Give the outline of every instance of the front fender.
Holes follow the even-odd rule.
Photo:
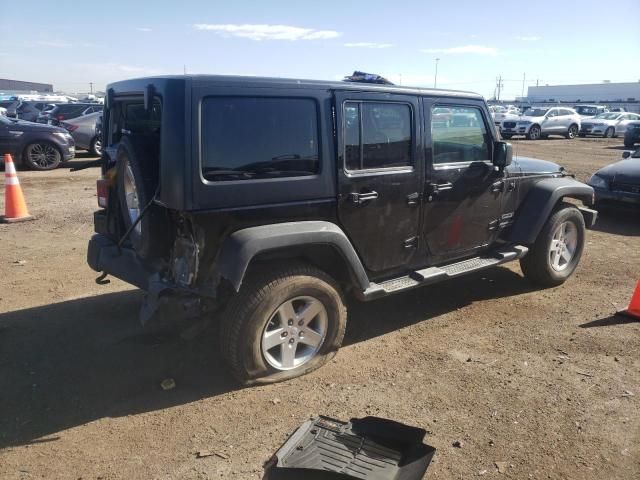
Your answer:
[[[258,254],[272,250],[304,245],[316,245],[320,244],[329,245],[337,251],[347,264],[358,287],[363,291],[369,287],[370,283],[365,270],[351,243],[343,231],[335,224],[324,221],[301,221],[251,227],[236,231],[226,238],[217,257],[216,270],[219,277],[227,279],[238,292],[250,262]]]
[[[552,178],[546,178],[537,182],[531,189],[518,209],[513,227],[509,233],[508,240],[515,243],[527,245],[533,244],[556,205],[563,198],[567,197],[582,200],[585,204],[592,205],[594,192],[593,188],[570,177],[556,177]]]

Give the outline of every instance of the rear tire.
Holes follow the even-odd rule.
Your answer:
[[[152,203],[158,182],[157,163],[153,146],[143,140],[134,140],[125,136],[121,141],[116,154],[117,164],[117,182],[119,203],[125,228],[129,229],[145,207],[150,204],[149,208],[129,235],[129,240],[140,257],[147,259],[162,256],[167,250],[169,224],[165,210],[161,207]]]
[[[303,375],[317,369],[333,358],[342,343],[345,331],[347,314],[343,298],[334,280],[324,272],[306,264],[294,263],[277,268],[263,268],[253,273],[243,284],[239,292],[232,296],[221,321],[220,332],[220,349],[235,378],[243,385],[274,383]],[[313,305],[312,313],[306,319],[303,311]]]
[[[23,157],[23,164],[28,168],[33,170],[44,171],[56,169],[60,164],[62,159],[62,155],[56,146],[47,142],[37,142],[28,145],[24,150]]]
[[[99,136],[97,136],[92,139],[89,150],[91,154],[97,156],[101,156],[102,147],[101,142],[101,140]]]
[[[545,287],[557,286],[565,282],[574,272],[580,260],[583,251],[585,239],[585,226],[583,216],[575,206],[567,203],[561,203],[544,225],[535,242],[526,256],[520,260],[521,268],[526,278],[539,285]]]

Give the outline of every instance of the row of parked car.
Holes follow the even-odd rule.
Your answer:
[[[573,107],[560,106],[554,107],[530,107],[523,111],[513,106],[502,107],[498,106],[491,107],[494,122],[505,139],[520,135],[532,140],[536,140],[553,135],[560,135],[570,139],[577,137],[598,136],[608,138],[625,136],[625,146],[631,148],[637,140],[640,129],[640,114],[623,111],[610,111],[603,105],[577,105]]]
[[[0,115],[0,153],[10,153],[17,162],[28,168],[39,170],[48,170],[56,168],[60,163],[72,159],[75,155],[76,148],[88,150],[95,155],[101,155],[101,138],[98,125],[102,115],[103,105],[98,103],[47,103],[43,101],[10,99],[0,102],[0,106],[3,110]]]

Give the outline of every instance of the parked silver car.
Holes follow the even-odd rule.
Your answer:
[[[503,121],[501,132],[503,138],[508,139],[515,135],[524,135],[531,140],[536,140],[552,135],[562,135],[569,139],[575,138],[578,135],[581,123],[580,115],[573,109],[562,107],[534,107],[516,120]]]
[[[609,138],[624,134],[626,130],[627,126],[630,122],[640,120],[640,115],[634,113],[618,112],[608,112],[597,115],[592,118],[583,120],[579,134],[582,137],[589,135],[595,135]]]
[[[101,111],[81,116],[61,122],[61,126],[68,130],[74,139],[77,149],[85,149],[97,156],[101,155],[101,139],[96,130],[96,124],[102,113]]]

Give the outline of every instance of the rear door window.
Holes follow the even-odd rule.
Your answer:
[[[412,112],[410,104],[397,103],[356,102],[345,102],[344,111],[345,168],[350,171],[405,167],[412,165]]]
[[[315,100],[304,98],[254,97],[208,97],[203,100],[201,111],[202,172],[204,179],[212,181],[247,180],[283,177],[310,176],[320,171],[317,107]]]

